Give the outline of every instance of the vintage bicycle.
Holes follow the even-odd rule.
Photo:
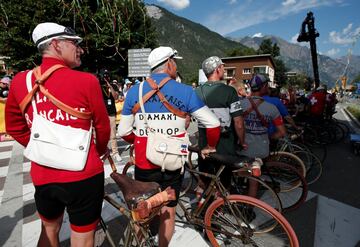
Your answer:
[[[289,223],[281,213],[264,202],[255,198],[243,195],[235,194],[231,194],[223,185],[220,180],[220,176],[226,166],[230,166],[237,172],[245,172],[248,168],[243,165],[252,163],[255,160],[244,157],[235,157],[224,156],[216,154],[210,154],[210,158],[215,159],[220,165],[216,174],[207,174],[187,167],[185,171],[197,181],[197,177],[201,175],[210,178],[210,182],[197,200],[193,192],[187,199],[183,194],[179,201],[177,211],[178,221],[196,229],[204,231],[208,240],[212,246],[299,246],[296,234]],[[123,170],[123,174],[127,174],[131,177],[133,175],[128,173],[134,165],[130,161]],[[193,152],[199,152],[198,148],[188,148]]]

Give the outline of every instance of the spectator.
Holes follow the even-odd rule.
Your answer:
[[[127,94],[129,90],[132,86],[132,83],[129,79],[125,79],[125,84],[123,90],[124,97],[126,97]]]
[[[236,155],[237,145],[235,135],[239,141],[239,145],[246,149],[245,139],[244,141],[245,134],[244,121],[242,115],[243,111],[237,94],[233,87],[227,85],[222,82],[224,78],[224,64],[220,58],[215,55],[204,60],[202,64],[202,68],[207,78],[209,80],[195,90],[197,94],[217,117],[219,119],[221,127],[221,133],[219,142],[216,147],[217,153],[232,155]],[[219,168],[219,164],[213,162],[209,160],[199,157],[199,170],[208,173],[215,174]],[[199,123],[199,148],[203,148],[208,145],[205,126]],[[227,188],[230,184],[229,176],[231,176],[231,169],[225,169],[221,175],[221,181]],[[204,177],[204,181],[209,180]]]
[[[310,105],[310,119],[309,119],[311,123],[317,125],[322,123],[323,118],[325,109],[326,101],[326,89],[324,85],[320,85],[316,90],[316,91],[312,93],[309,97]]]
[[[64,210],[67,209],[71,230],[71,246],[79,246],[90,247],[94,246],[94,233],[100,219],[104,193],[104,170],[103,163],[99,156],[106,152],[110,132],[109,121],[101,95],[101,90],[97,78],[91,74],[71,69],[81,65],[80,57],[84,51],[79,45],[82,40],[72,29],[53,23],[47,22],[37,25],[32,34],[33,40],[42,56],[41,70],[42,74],[54,65],[63,65],[64,67],[57,70],[50,75],[46,82],[46,87],[53,95],[64,103],[74,108],[91,113],[93,119],[87,120],[73,117],[58,108],[39,91],[34,102],[39,112],[46,116],[48,120],[58,124],[88,130],[92,124],[96,134],[96,143],[91,139],[86,165],[82,171],[71,171],[56,169],[31,162],[31,176],[35,189],[35,204],[42,223],[40,236],[37,246],[59,246],[59,234],[63,221]],[[29,103],[23,114],[18,105],[28,93],[26,85],[26,77],[29,71],[19,73],[14,77],[6,106],[6,124],[7,132],[23,146],[27,146],[31,134],[30,130],[33,118],[33,106]],[[32,85],[35,85],[35,76],[32,74]]]
[[[247,97],[248,95],[247,90],[247,86],[243,82],[239,82],[237,81],[231,84],[228,84],[233,87],[234,87],[237,93],[239,98],[242,99]]]
[[[270,121],[276,128],[276,132],[272,134],[271,138],[277,139],[285,136],[286,132],[281,115],[275,106],[265,101],[262,97],[263,96],[268,93],[268,86],[269,78],[265,75],[259,74],[255,74],[252,78],[249,83],[251,90],[251,96],[240,101],[245,112],[244,114],[246,131],[245,138],[248,148],[240,151],[240,155],[245,155],[251,157],[266,158],[269,154],[269,139],[268,130]],[[259,110],[259,114],[255,111],[255,107]],[[252,107],[251,101],[256,105]]]
[[[232,85],[237,83],[237,81],[235,77],[230,78],[232,79],[228,79],[227,84],[227,85],[232,86]]]
[[[195,90],[198,86],[196,82],[193,82],[192,84],[192,88]]]
[[[11,79],[11,78],[6,76],[4,77],[0,80],[0,99],[4,101],[5,101],[8,96],[9,92],[10,85]]]
[[[128,93],[125,101],[120,124],[117,133],[130,143],[134,143],[135,149],[135,177],[137,180],[158,182],[163,190],[170,185],[176,192],[176,201],[172,201],[161,209],[160,217],[159,236],[159,247],[168,246],[174,232],[176,207],[182,181],[181,169],[174,171],[169,171],[161,172],[161,168],[149,162],[146,157],[147,135],[142,112],[138,109],[135,114],[132,113],[134,106],[138,106],[139,94],[139,85],[135,85]],[[148,60],[151,70],[151,77],[157,85],[166,78],[171,79],[159,90],[170,99],[169,103],[174,107],[182,111],[190,114],[205,124],[207,131],[207,135],[208,145],[202,151],[202,155],[205,156],[211,152],[215,152],[215,147],[220,133],[219,122],[216,118],[197,96],[194,90],[188,85],[179,83],[175,81],[177,73],[177,66],[176,61],[182,57],[177,56],[177,51],[169,47],[159,47],[151,51]],[[147,121],[151,121],[151,127],[161,133],[165,133],[182,137],[186,131],[185,129],[186,119],[175,115],[167,109],[155,94],[149,100],[144,103]],[[146,80],[143,85],[143,95],[146,95],[151,89],[149,84]],[[152,121],[153,117],[158,117],[162,121]]]
[[[110,144],[112,152],[111,155],[116,162],[118,162],[122,161],[122,159],[120,155],[119,155],[116,136],[116,107],[115,102],[118,98],[119,94],[117,88],[117,86],[113,84],[111,86],[110,81],[111,81],[110,72],[106,69],[102,69],[99,74],[99,80],[101,85],[102,91],[103,100],[107,110],[110,123],[110,130],[111,128],[110,137]]]
[[[299,129],[299,128],[295,123],[293,119],[289,113],[286,107],[278,97],[273,97],[269,96],[270,88],[269,91],[264,93],[263,98],[265,101],[271,104],[275,105],[278,110],[283,118],[295,129]],[[274,133],[276,132],[276,128],[270,121],[269,124],[268,132],[270,136]]]

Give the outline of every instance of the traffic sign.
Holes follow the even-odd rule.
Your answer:
[[[128,52],[128,77],[146,77],[150,75],[150,67],[148,64],[148,57],[152,49],[148,48],[144,48],[142,49],[129,49]]]

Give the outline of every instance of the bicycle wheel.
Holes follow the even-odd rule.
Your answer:
[[[306,145],[302,143],[296,142],[295,142],[297,146],[303,147],[304,151],[308,151],[315,155],[322,163],[325,161],[327,154],[327,150],[326,145],[325,145],[318,143],[319,144],[313,143],[309,145]]]
[[[334,137],[333,142],[333,143],[337,143],[341,142],[344,138],[345,137],[345,133],[342,127],[337,123],[333,121],[334,122],[326,122],[324,125],[327,130],[332,133]]]
[[[315,182],[321,177],[322,173],[322,164],[318,157],[310,152],[302,151],[295,151],[294,154],[298,156],[304,163],[306,167],[306,175],[305,179],[308,185],[313,183]]]
[[[350,131],[350,127],[346,124],[342,122],[341,122],[338,120],[333,120],[343,129],[344,133],[344,138],[347,138],[349,135]]]
[[[278,152],[273,152],[265,159],[268,161],[275,161],[284,163],[292,166],[298,170],[300,174],[305,177],[306,175],[306,168],[304,163],[299,157],[294,154],[288,152],[280,151],[276,151]]]
[[[278,195],[280,199],[282,206],[284,212],[293,210],[299,207],[306,200],[308,189],[307,184],[304,177],[293,167],[284,163],[280,162],[268,161],[263,166],[261,179],[271,187]]]
[[[232,178],[231,185],[231,189],[230,193],[233,194],[246,195],[250,196],[249,193],[249,183],[251,180],[257,182],[258,186],[257,193],[255,197],[256,198],[266,203],[281,213],[282,211],[282,207],[281,202],[276,192],[266,183],[260,179],[249,175],[237,175],[234,171]]]
[[[289,222],[277,211],[265,203],[257,199],[251,197],[240,195],[228,195],[225,200],[220,197],[212,203],[206,211],[205,218],[206,233],[212,245],[216,247],[223,246],[258,246],[275,247],[290,246],[295,247],[299,246],[297,237]],[[263,229],[268,227],[268,223],[273,224],[274,220],[277,222],[276,227],[271,232],[264,232]]]

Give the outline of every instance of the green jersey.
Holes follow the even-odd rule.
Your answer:
[[[220,122],[221,128],[221,132],[220,139],[216,147],[217,152],[222,154],[226,154],[235,155],[236,142],[237,138],[235,136],[236,134],[234,129],[233,124],[232,118],[243,115],[243,110],[239,101],[239,98],[234,88],[223,83],[219,81],[213,82],[207,82],[196,89],[196,92],[198,95],[210,109],[218,118]],[[206,134],[206,128],[199,123],[199,148],[203,148],[207,145]]]

